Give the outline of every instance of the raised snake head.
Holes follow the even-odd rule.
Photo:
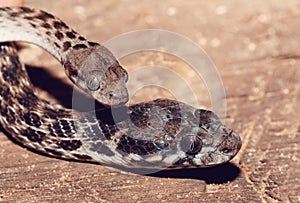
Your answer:
[[[95,45],[85,49],[74,49],[69,51],[67,59],[64,63],[67,75],[69,76],[72,81],[86,93],[102,104],[108,106],[113,106],[123,104],[128,101],[128,93],[126,87],[126,83],[128,79],[128,75],[126,71],[122,68],[117,60],[109,50],[103,46],[99,45]]]

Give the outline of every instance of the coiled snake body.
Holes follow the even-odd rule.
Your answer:
[[[45,49],[57,58],[63,65],[69,78],[78,86],[88,94],[101,103],[110,106],[126,103],[128,95],[125,84],[127,80],[127,73],[119,64],[109,50],[99,44],[88,41],[70,28],[60,20],[52,15],[41,10],[22,7],[20,8],[0,8],[0,42],[6,42],[0,44],[0,63],[1,67],[0,76],[0,121],[3,128],[24,146],[55,157],[83,161],[98,162],[102,164],[132,168],[205,167],[221,164],[231,160],[237,153],[241,146],[241,139],[234,131],[222,124],[213,112],[194,108],[181,102],[165,99],[160,99],[130,106],[108,107],[104,109],[86,112],[78,112],[72,109],[68,109],[60,105],[50,103],[37,97],[24,66],[19,60],[15,48],[7,41],[25,41],[37,44]]]

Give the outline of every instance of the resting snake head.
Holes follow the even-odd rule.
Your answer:
[[[146,103],[142,103],[130,106],[129,118],[126,123],[122,122],[122,126],[127,126],[126,131],[118,141],[117,152],[121,154],[125,163],[134,167],[142,167],[166,169],[167,168],[182,168],[205,167],[209,167],[225,163],[232,159],[238,152],[241,147],[241,140],[238,134],[224,125],[212,111],[197,109],[188,105],[177,101],[165,99],[159,99]]]
[[[228,162],[230,160],[237,154],[241,147],[242,143],[239,135],[231,129],[222,124],[216,114],[211,111],[198,109],[194,111],[194,117],[195,121],[193,122],[187,127],[181,130],[177,135],[182,139],[179,141],[178,150],[184,155],[172,166],[188,166],[209,167],[217,165]]]

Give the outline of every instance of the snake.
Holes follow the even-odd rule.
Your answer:
[[[4,130],[21,145],[38,153],[62,159],[85,162],[91,162],[114,167],[137,168],[159,168],[163,169],[186,168],[199,168],[215,166],[229,162],[239,151],[242,144],[241,138],[235,131],[223,124],[213,111],[202,109],[198,109],[179,101],[162,98],[127,106],[128,96],[126,85],[128,74],[111,52],[102,45],[87,40],[54,15],[38,9],[23,7],[5,7],[0,9],[0,122]],[[52,54],[62,65],[69,79],[95,102],[95,108],[91,110],[81,111],[58,104],[52,103],[40,97],[35,91],[24,64],[20,61],[15,43],[19,41],[36,44]],[[103,108],[96,108],[97,104],[102,104]]]

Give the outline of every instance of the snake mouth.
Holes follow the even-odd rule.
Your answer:
[[[121,95],[117,93],[112,92],[108,93],[108,96],[107,96],[112,103],[111,102],[110,106],[118,107],[116,106],[122,106],[126,104],[129,100],[128,96],[128,92],[125,90],[124,89],[124,93],[121,94]]]
[[[210,156],[212,155],[208,154],[206,158],[205,160],[205,158],[199,161],[195,160],[198,158],[194,157],[188,157],[190,156],[180,159],[177,161],[171,166],[168,168],[208,168],[216,166],[221,164],[223,161],[219,163],[220,162],[215,162],[214,160],[207,158],[208,157],[212,157]],[[206,160],[211,160],[210,162]],[[225,161],[224,163],[226,163]]]
[[[92,98],[97,101],[97,102],[103,106],[108,108],[112,107],[116,107],[123,106],[129,101],[127,89],[123,89],[125,90],[117,90],[108,92],[103,94],[99,93],[101,94],[92,93]]]

